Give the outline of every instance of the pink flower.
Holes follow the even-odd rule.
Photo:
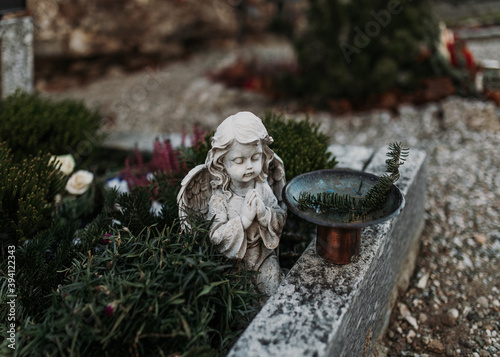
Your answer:
[[[114,313],[118,305],[118,303],[117,301],[113,301],[113,302],[107,305],[105,309],[105,315],[108,317],[112,316]]]
[[[106,233],[103,239],[103,242],[101,243],[105,244],[105,245],[110,243],[111,241],[112,240],[108,237],[111,237],[111,234]]]

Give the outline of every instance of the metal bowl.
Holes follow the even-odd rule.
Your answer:
[[[381,223],[398,215],[405,205],[405,200],[401,192],[396,186],[392,185],[386,201],[381,207],[366,214],[360,215],[353,215],[328,212],[319,212],[313,209],[299,210],[297,200],[301,192],[316,194],[322,192],[334,192],[340,195],[347,195],[358,197],[365,196],[369,189],[375,185],[379,177],[369,173],[345,169],[326,169],[305,173],[294,178],[283,188],[283,198],[289,210],[296,215],[318,226],[317,239],[317,252],[325,260],[339,264],[348,264],[353,256],[359,252],[360,236],[361,228]]]

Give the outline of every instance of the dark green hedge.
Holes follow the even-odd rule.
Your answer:
[[[71,100],[56,101],[43,97],[39,94],[31,94],[24,92],[18,91],[3,100],[0,106],[0,141],[5,141],[12,150],[15,160],[19,161],[25,156],[38,154],[40,151],[54,155],[72,154],[76,160],[85,159],[92,154],[93,149],[98,145],[99,139],[96,134],[101,124],[101,117],[97,111],[88,109],[82,102]]]

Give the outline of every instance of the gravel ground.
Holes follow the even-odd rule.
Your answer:
[[[123,73],[119,67],[110,68],[106,76],[85,86],[70,88],[57,92],[46,93],[57,98],[75,98],[84,100],[90,107],[99,108],[108,119],[107,132],[116,131],[165,134],[182,132],[183,128],[190,129],[195,123],[199,123],[209,129],[213,129],[228,116],[244,109],[258,113],[274,108],[269,98],[251,91],[243,91],[226,87],[222,84],[211,81],[208,77],[209,73],[213,73],[233,63],[240,58],[265,58],[266,63],[288,59],[292,56],[292,48],[287,44],[270,39],[266,41],[241,47],[230,45],[223,49],[216,49],[200,53],[188,59],[130,74]],[[43,82],[37,84],[37,88],[43,92],[50,86]],[[69,77],[66,82],[73,83]]]
[[[380,351],[380,356],[496,356],[500,355],[500,304],[499,299],[500,277],[499,268],[500,238],[500,180],[499,176],[500,158],[496,153],[500,145],[500,134],[497,110],[489,103],[454,98],[450,98],[438,104],[419,109],[408,107],[402,109],[400,115],[384,124],[381,116],[371,116],[365,123],[365,128],[355,134],[339,134],[335,136],[369,145],[378,140],[387,141],[391,138],[399,138],[411,146],[425,149],[429,155],[428,168],[428,190],[426,212],[426,224],[422,238],[422,245],[415,272],[408,290],[398,300],[393,312],[389,328]],[[379,137],[374,131],[385,126],[385,130],[378,131]]]
[[[331,136],[332,143],[381,147],[395,140],[402,141],[407,147],[424,149],[428,154],[428,187],[425,228],[422,237],[422,245],[415,272],[408,289],[397,301],[387,333],[377,351],[377,356],[500,356],[500,274],[499,270],[500,240],[500,154],[500,123],[498,109],[493,104],[474,100],[453,97],[420,107],[401,105],[397,114],[380,111],[333,117],[330,113],[311,113],[311,119],[320,123],[323,130]],[[240,56],[259,54],[270,60],[280,61],[290,55],[290,47],[265,44],[206,52],[167,66],[126,76],[117,69],[110,71],[108,77],[87,86],[47,95],[60,98],[65,97],[82,98],[89,104],[100,106],[109,120],[108,131],[133,131],[146,133],[178,132],[196,122],[213,129],[228,115],[241,110],[250,110],[260,115],[267,110],[279,110],[299,118],[306,116],[300,113],[290,114],[293,103],[272,103],[268,98],[255,93],[226,88],[220,84],[211,82],[204,76],[207,72],[227,65]]]

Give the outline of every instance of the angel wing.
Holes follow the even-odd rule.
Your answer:
[[[274,159],[270,162],[269,167],[268,179],[268,183],[277,199],[279,206],[286,210],[286,206],[282,198],[282,190],[286,183],[285,174],[284,164],[282,160],[278,155],[274,154]]]
[[[177,202],[179,206],[179,217],[182,223],[182,226],[190,228],[190,225],[186,218],[189,212],[196,212],[201,213],[205,218],[208,211],[208,205],[212,192],[212,188],[210,182],[210,176],[206,164],[201,164],[190,170],[181,183],[181,188],[177,198]]]

